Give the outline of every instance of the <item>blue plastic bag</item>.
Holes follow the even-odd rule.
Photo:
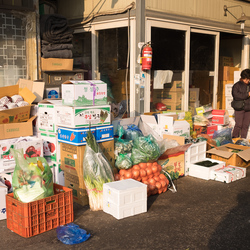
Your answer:
[[[57,238],[63,243],[69,245],[77,244],[86,241],[90,236],[90,234],[86,234],[88,233],[83,229],[79,228],[79,226],[73,223],[69,223],[69,224],[61,226],[58,226],[56,230],[57,234]]]

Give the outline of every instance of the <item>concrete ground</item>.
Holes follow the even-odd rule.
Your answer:
[[[229,184],[213,181],[211,180],[207,181],[187,176],[177,180],[177,192],[173,193],[169,190],[163,194],[152,196],[148,198],[148,211],[142,214],[120,220],[118,220],[102,211],[92,212],[88,206],[83,207],[74,203],[74,214],[75,218],[74,223],[84,229],[91,234],[91,238],[84,242],[76,245],[65,245],[58,240],[55,229],[27,239],[20,236],[10,231],[6,226],[6,220],[0,221],[0,236],[1,238],[0,249],[26,250],[45,249],[103,249],[107,250],[114,249],[176,249],[180,250],[193,249],[228,249],[250,249],[250,167],[247,171],[247,177]]]

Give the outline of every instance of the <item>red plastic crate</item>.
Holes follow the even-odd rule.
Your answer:
[[[7,228],[23,237],[27,238],[48,231],[57,227],[60,225],[64,225],[73,222],[74,218],[73,211],[73,200],[72,189],[56,184],[54,184],[54,195],[49,197],[28,203],[24,203],[13,198],[13,193],[6,195],[6,202],[7,224]]]

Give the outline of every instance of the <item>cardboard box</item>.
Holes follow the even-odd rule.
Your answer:
[[[0,220],[6,219],[6,196],[8,192],[8,190],[7,186],[5,186],[0,180]]]
[[[181,81],[173,81],[170,83],[165,83],[164,86],[164,90],[168,91],[166,92],[175,91],[182,91],[183,87],[183,82]]]
[[[56,111],[55,107],[58,106],[62,105],[62,101],[60,100],[50,100],[46,99],[38,103],[38,128],[40,132],[45,132],[56,133],[57,131]]]
[[[250,149],[249,147],[233,144],[227,144],[222,146],[208,150],[207,153],[210,154],[211,158],[214,159],[224,161],[226,162],[226,165],[230,165],[240,167],[246,167],[250,166]]]
[[[17,83],[19,86],[20,90],[21,90],[26,87],[36,96],[36,99],[32,102],[37,103],[43,100],[44,90],[45,82],[34,81],[23,79],[19,79]]]
[[[41,58],[41,70],[44,71],[50,71],[65,70],[69,70],[69,71],[73,70],[73,59],[69,59],[53,58]]]
[[[4,124],[0,124],[0,138],[1,140],[4,139],[16,138],[22,136],[29,136],[33,135],[33,121],[36,117],[37,116],[32,116],[28,121],[24,122],[14,123]]]
[[[219,67],[219,80],[226,81],[233,81],[234,79],[234,71],[240,71],[240,68],[236,67],[225,66],[223,67]]]
[[[80,107],[60,106],[56,106],[56,117],[57,125],[59,126],[72,128],[99,126],[110,125],[111,121],[111,106],[109,105],[104,105],[100,106],[90,106]]]
[[[167,110],[175,111],[179,111],[182,110],[182,103],[180,102],[172,103],[167,100],[163,99],[161,102],[166,105]]]
[[[66,171],[64,171],[65,186],[72,189],[73,191],[73,201],[83,206],[88,205],[89,201],[88,202],[88,197],[86,189],[84,182],[83,175],[81,175],[77,176]]]
[[[214,132],[218,130],[218,125],[208,125],[207,128],[207,134],[214,134]]]
[[[40,132],[38,133],[38,137],[42,140],[43,144],[43,155],[46,159],[48,161],[52,161],[56,163],[60,163],[61,159],[60,154],[60,142],[58,141],[58,137],[56,133],[52,133]],[[58,182],[57,184],[59,184]]]
[[[66,172],[77,176],[83,176],[83,159],[86,146],[77,146],[64,143],[61,143],[61,169]],[[110,140],[112,141],[108,141],[99,143],[100,148],[113,168],[114,166],[114,140]]]
[[[229,66],[233,67],[234,66],[233,61],[233,57],[220,56],[219,61],[219,66]]]
[[[53,163],[53,171],[54,183],[64,186],[65,186],[65,181],[64,172],[61,168],[61,164],[59,163]]]
[[[69,81],[64,82],[61,87],[62,89],[62,101],[63,105],[76,106],[78,107],[94,105],[103,105],[107,104],[107,84],[102,81],[98,80],[78,81],[69,80]]]
[[[176,140],[181,146],[176,147],[169,152],[165,152],[165,154],[160,156],[157,162],[162,166],[163,170],[167,171],[170,175],[172,179],[173,180],[178,178],[182,176],[184,176],[185,170],[185,152],[190,145],[186,145],[186,147],[182,147],[185,143],[185,138],[180,136],[168,135],[163,135],[163,139]]]
[[[2,166],[7,162],[8,166],[13,166],[14,168],[16,164],[14,158],[10,151],[11,147],[13,149],[23,149],[24,156],[25,158],[27,157],[31,158],[32,157],[43,156],[43,144],[42,139],[37,138],[28,136],[29,137],[22,137],[4,140],[0,140],[0,165],[3,165]]]
[[[197,88],[190,88],[189,91],[189,101],[191,102],[195,102],[199,100],[199,90],[201,89]]]
[[[240,179],[246,177],[246,168],[242,168],[233,166],[232,165],[228,165],[223,168],[219,168],[211,171],[211,179],[214,180],[226,183],[229,183]]]
[[[162,132],[162,134],[176,135],[180,136],[189,137],[190,135],[190,125],[187,121],[183,120],[182,121],[178,120],[175,120],[174,117],[167,115],[163,114],[159,114],[157,115],[158,119],[158,122],[160,129]]]
[[[24,101],[29,102],[27,103],[31,104],[23,107],[19,107],[0,111],[0,124],[9,123],[15,123],[19,122],[26,121],[30,118],[30,111],[32,102],[36,99],[36,97],[28,88],[24,88],[21,90],[19,89],[19,85],[13,85],[11,86],[1,87],[0,90],[0,98],[1,98],[5,96],[9,96],[10,97],[14,95],[19,95],[23,97]]]
[[[207,126],[193,125],[193,131],[195,131],[197,135],[202,134],[207,134]]]

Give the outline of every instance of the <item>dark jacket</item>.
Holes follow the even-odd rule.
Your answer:
[[[244,110],[246,111],[250,111],[250,100],[249,96],[250,86],[249,84],[247,85],[243,82],[239,81],[233,85],[232,92],[233,99],[237,101],[238,100],[246,100],[245,102],[245,106]],[[249,90],[247,92],[247,86],[248,86]]]

